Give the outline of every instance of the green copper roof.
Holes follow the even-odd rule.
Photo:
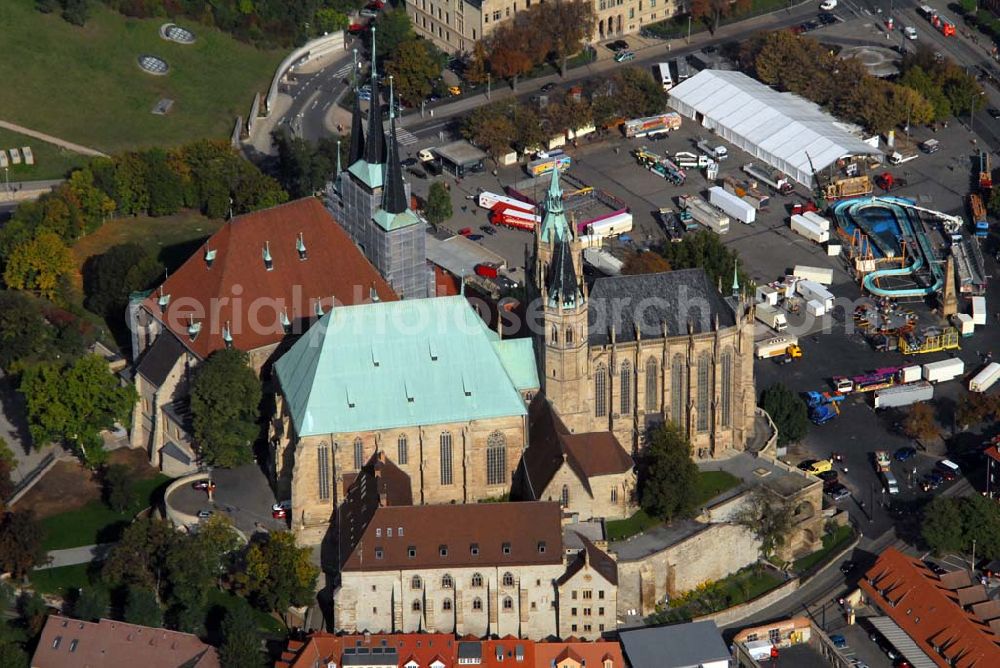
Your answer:
[[[558,169],[553,169],[552,176],[545,203],[545,214],[542,221],[540,234],[543,242],[551,243],[557,240],[564,240],[569,238],[569,226],[565,214],[561,189],[559,183]]]
[[[420,220],[409,208],[398,214],[393,214],[388,212],[383,209],[379,209],[373,217],[374,222],[382,228],[387,231],[404,228],[414,224],[420,223]]]
[[[383,166],[369,163],[366,160],[362,159],[349,166],[348,171],[361,181],[372,190],[382,187],[383,183]]]
[[[527,413],[518,385],[538,381],[530,344],[502,345],[463,296],[457,296],[335,307],[308,330],[274,365],[297,435],[303,436],[455,422]]]
[[[494,346],[507,373],[518,390],[522,391],[539,388],[540,386],[531,338],[520,338],[493,342]]]

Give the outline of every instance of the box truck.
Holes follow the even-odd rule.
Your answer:
[[[992,362],[985,367],[970,380],[969,389],[972,392],[985,392],[1000,379],[1000,363]]]
[[[796,283],[796,292],[804,299],[808,302],[814,300],[820,302],[827,311],[833,309],[833,295],[828,290],[818,283],[810,280],[801,280]]]
[[[795,265],[793,271],[793,275],[797,277],[825,285],[830,285],[833,281],[833,268],[823,268],[801,265]]]
[[[813,299],[806,302],[806,310],[807,314],[813,317],[819,317],[825,314],[827,310],[824,306],[822,302]]]
[[[876,391],[874,395],[874,405],[876,409],[908,406],[914,403],[933,399],[933,386],[928,382],[921,381],[916,383],[891,387]]]
[[[755,306],[755,318],[772,329],[780,333],[787,328],[787,322],[784,313],[772,306],[765,304],[759,304]]]
[[[823,229],[814,222],[809,220],[800,214],[796,214],[790,217],[790,227],[792,231],[817,243],[824,243],[829,241],[829,232]]]
[[[726,234],[729,230],[729,216],[711,205],[698,195],[684,195],[679,197],[679,202],[691,215],[694,220],[719,234]]]
[[[732,217],[744,223],[749,224],[755,222],[757,209],[751,204],[735,194],[727,191],[723,187],[714,186],[709,189],[709,202]]]
[[[920,381],[922,374],[922,368],[918,365],[914,365],[910,366],[904,367],[899,371],[899,381],[904,384],[913,383]]]
[[[701,139],[697,141],[696,146],[702,152],[718,162],[728,158],[728,152],[727,148],[721,145],[713,145],[706,139]]]
[[[986,311],[986,302],[984,296],[974,296],[971,300],[971,307],[973,322],[974,325],[979,326],[987,324],[986,320],[987,316]]]
[[[964,373],[964,362],[959,358],[951,358],[929,363],[923,365],[923,379],[934,383],[947,381],[956,378]]]
[[[802,357],[801,350],[798,345],[798,341],[797,337],[791,336],[786,336],[769,339],[756,344],[756,354],[757,358],[762,359],[776,357],[780,355],[789,355],[793,357]]]
[[[776,171],[770,171],[763,167],[759,167],[752,163],[747,163],[742,168],[744,172],[778,192],[786,195],[793,191],[794,187],[783,173]]]
[[[973,316],[963,313],[957,313],[952,316],[953,324],[963,337],[968,337],[973,335],[975,326],[973,320]]]
[[[800,215],[814,223],[823,231],[829,232],[830,228],[830,220],[814,211],[805,211]]]

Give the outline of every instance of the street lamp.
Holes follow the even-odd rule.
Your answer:
[[[490,100],[491,98],[491,73],[487,71],[487,99]]]

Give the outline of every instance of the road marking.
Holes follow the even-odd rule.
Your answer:
[[[419,140],[413,133],[406,129],[397,126],[397,136],[398,140],[401,145],[411,145],[418,142]],[[387,121],[384,125],[384,129],[387,133],[389,130],[389,125]]]
[[[348,63],[343,66],[334,72],[334,77],[341,78],[352,72],[353,68],[353,63]]]
[[[315,109],[319,102],[319,99],[315,99],[310,107],[310,111],[311,110]]]

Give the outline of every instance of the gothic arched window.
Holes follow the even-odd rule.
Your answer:
[[[697,430],[700,432],[707,431],[709,427],[709,406],[711,369],[710,371],[711,362],[709,353],[703,352],[699,357],[697,367]]]
[[[619,373],[620,377],[620,414],[627,414],[631,412],[632,408],[632,368],[629,360],[624,360],[621,364]]]
[[[594,381],[595,385],[595,415],[598,417],[603,417],[607,415],[607,368],[602,362],[596,366]]]
[[[647,412],[655,412],[659,406],[658,387],[658,365],[655,358],[650,357],[647,361],[645,367],[645,406]]]
[[[499,431],[494,431],[487,439],[487,485],[497,485],[506,483],[506,452],[507,444],[505,435]]]

